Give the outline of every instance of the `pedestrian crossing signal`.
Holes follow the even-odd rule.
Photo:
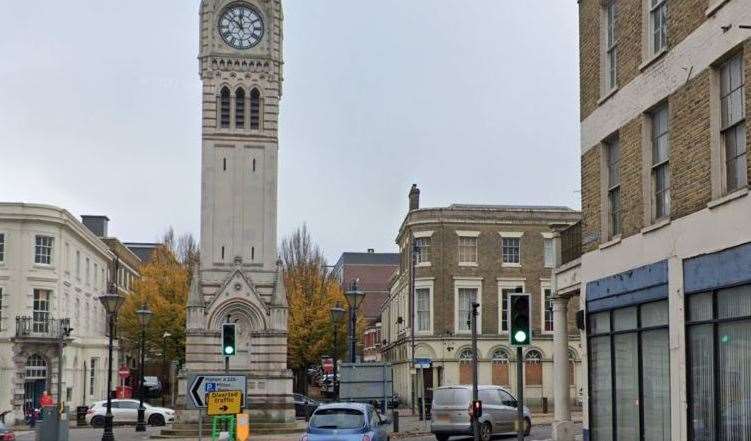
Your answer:
[[[231,323],[224,323],[222,331],[222,351],[224,356],[234,356],[236,353],[236,331],[235,324]]]

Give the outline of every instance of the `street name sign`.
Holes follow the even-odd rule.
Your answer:
[[[243,395],[241,391],[237,390],[235,391],[227,391],[211,392],[206,395],[206,398],[209,416],[232,415],[236,415],[240,413],[242,408],[241,404]]]
[[[229,374],[225,375],[212,373],[194,373],[189,375],[187,383],[186,403],[188,408],[192,409],[207,408],[207,394],[214,392],[227,391],[240,391],[242,395],[241,402],[241,407],[245,407],[245,398],[247,394],[247,378],[243,375],[233,375]]]

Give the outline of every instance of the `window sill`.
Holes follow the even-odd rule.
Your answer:
[[[708,18],[712,16],[727,3],[728,3],[729,0],[717,0],[706,9],[705,14]]]
[[[662,58],[668,51],[667,47],[663,48],[659,51],[653,55],[639,66],[639,71],[643,71]]]
[[[501,266],[503,268],[520,268],[523,266],[519,263],[502,263]]]
[[[731,193],[709,202],[706,206],[710,209],[713,209],[717,207],[725,204],[734,200],[741,198],[745,196],[749,193],[749,188],[742,188]]]
[[[621,235],[617,235],[609,241],[604,243],[600,244],[598,248],[601,250],[611,247],[621,242]]]
[[[654,231],[658,230],[670,224],[672,220],[668,217],[669,218],[663,218],[656,221],[651,225],[648,226],[641,229],[641,233],[643,234],[647,234]]]
[[[476,262],[459,262],[458,266],[459,265],[461,267],[478,267],[478,263]]]
[[[432,267],[431,262],[421,262],[414,265],[417,267]]]
[[[601,98],[596,102],[598,106],[602,104],[609,99],[618,92],[619,88],[617,86],[615,87],[609,91],[605,92]]]
[[[51,264],[48,264],[34,263],[33,267],[35,268],[49,270],[55,270],[55,266]]]

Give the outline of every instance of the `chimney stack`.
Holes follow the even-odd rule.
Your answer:
[[[409,193],[409,211],[416,210],[420,208],[420,191],[417,186],[417,184],[413,184]]]
[[[100,238],[104,238],[108,237],[108,225],[109,219],[107,216],[95,215],[82,215],[81,218],[84,225],[93,233]]]

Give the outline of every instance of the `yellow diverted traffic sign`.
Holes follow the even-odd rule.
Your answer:
[[[206,395],[208,408],[208,416],[233,415],[240,414],[242,409],[242,391],[220,391],[216,392],[211,392]]]

